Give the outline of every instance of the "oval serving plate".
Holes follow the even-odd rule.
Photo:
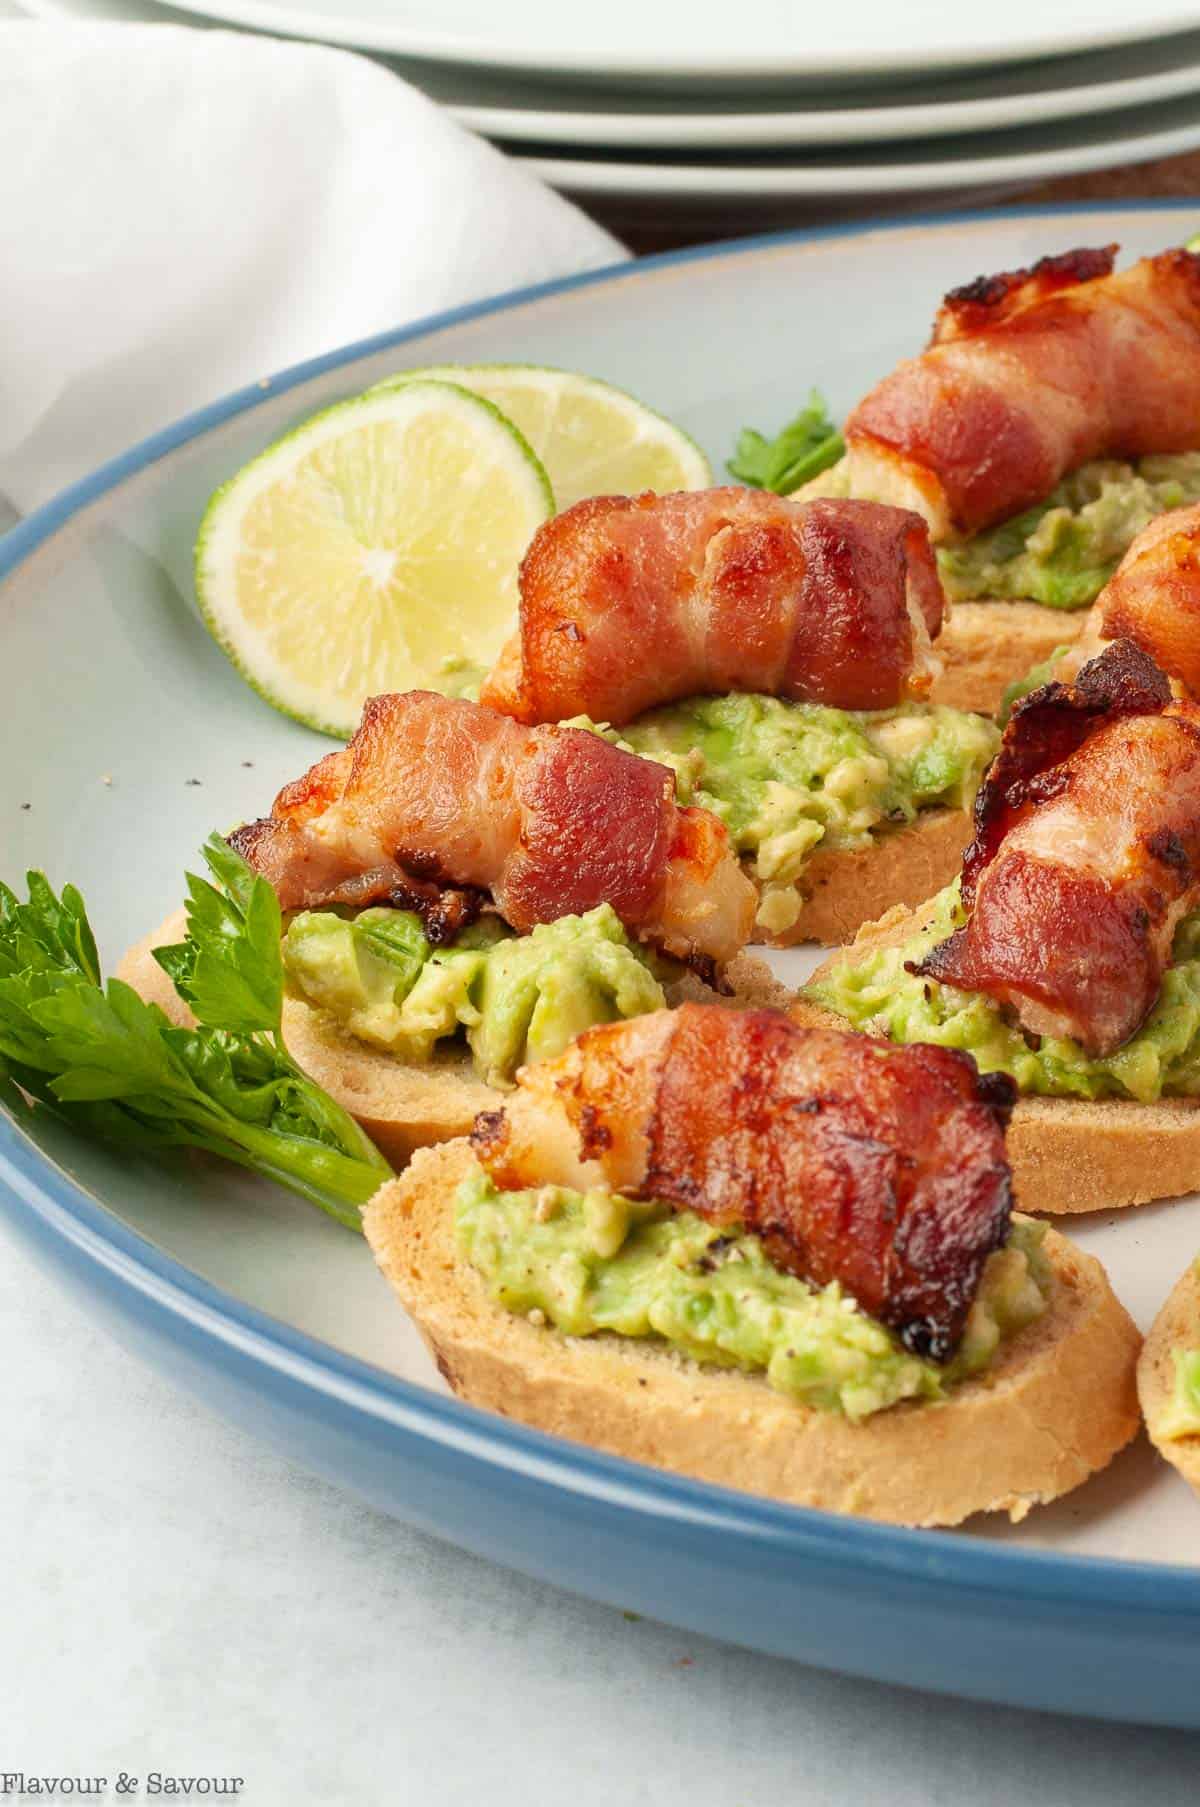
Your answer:
[[[0,1116],[0,1200],[16,1232],[127,1342],[191,1390],[297,1459],[427,1530],[544,1579],[701,1632],[861,1675],[1022,1705],[1200,1726],[1200,1517],[1190,1493],[1139,1442],[1092,1484],[1015,1528],[981,1524],[962,1534],[907,1532],[778,1505],[660,1473],[530,1431],[449,1398],[361,1243],[285,1193],[197,1163],[130,1163],[47,1122],[29,1132]],[[513,359],[584,367],[631,389],[678,420],[720,464],[743,424],[774,430],[816,381],[837,413],[924,336],[937,298],[952,284],[1074,244],[1116,238],[1134,255],[1192,236],[1196,210],[1154,205],[1049,210],[783,236],[659,258],[479,305],[325,358],[228,398],[120,458],[0,539],[0,701],[7,727],[0,795],[6,873],[37,865],[84,888],[109,970],[123,947],[172,908],[204,834],[257,811],[329,743],[274,714],[241,683],[197,622],[190,593],[190,545],[205,498],[221,479],[299,418],[400,368],[455,359]],[[1072,1233],[1103,1257],[1128,1307],[1145,1324],[1200,1243],[1200,1198],[1072,1224]]]

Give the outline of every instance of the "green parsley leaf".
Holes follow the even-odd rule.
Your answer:
[[[787,495],[835,463],[845,451],[844,439],[830,419],[822,396],[814,388],[805,407],[771,441],[753,428],[744,429],[739,436],[734,457],[728,461],[727,468],[734,477],[752,487]]]
[[[6,1094],[54,1112],[82,1131],[143,1154],[186,1145],[234,1161],[288,1186],[349,1226],[360,1227],[360,1208],[393,1170],[350,1115],[294,1064],[281,1036],[283,982],[280,911],[274,890],[215,835],[203,851],[215,883],[189,874],[186,940],[159,953],[160,962],[191,1006],[197,1026],[181,1029],[119,979],[102,982],[95,944],[80,894],[68,885],[58,897],[42,873],[29,874],[27,902],[0,884],[0,1078]]]
[[[281,948],[281,915],[276,894],[268,882],[255,873],[227,843],[214,834],[204,846],[204,857],[218,885],[188,873],[187,938],[183,943],[155,950],[155,957],[204,1026],[249,1034],[261,1031],[276,1034],[280,1031],[284,981]]]
[[[56,898],[43,874],[33,871],[27,874],[28,902],[22,905],[10,887],[0,882],[0,974],[10,974],[36,963],[42,970],[77,971],[94,983],[99,978],[99,962],[95,944],[80,895],[74,887],[67,885],[60,898]]]

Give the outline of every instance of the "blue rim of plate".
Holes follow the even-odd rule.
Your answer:
[[[1200,1568],[1011,1548],[962,1533],[905,1529],[783,1504],[661,1471],[542,1433],[387,1373],[224,1293],[133,1231],[76,1183],[22,1133],[7,1109],[0,1109],[0,1185],[80,1253],[140,1295],[242,1356],[354,1409],[498,1468],[680,1525],[701,1525],[770,1546],[773,1559],[853,1561],[865,1576],[897,1576],[1054,1603],[1148,1611],[1186,1618],[1200,1612]],[[618,263],[445,311],[297,365],[194,412],[101,466],[0,536],[0,582],[84,507],[183,444],[271,397],[327,372],[440,329],[557,295],[665,267],[877,232],[1065,215],[1181,211],[1189,202],[1166,198],[1069,203],[924,214],[749,236]]]

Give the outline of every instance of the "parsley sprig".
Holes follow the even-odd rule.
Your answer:
[[[360,1208],[391,1172],[388,1162],[345,1110],[298,1068],[282,1038],[283,977],[280,910],[275,893],[219,836],[212,836],[202,852],[214,882],[188,874],[187,935],[180,944],[155,950],[157,959],[191,1007],[197,1027],[177,1027],[118,978],[104,982],[82,896],[69,884],[57,896],[42,872],[29,873],[27,902],[0,883],[0,1073],[31,1098],[82,1130],[143,1154],[184,1145],[222,1156],[284,1184],[350,1227],[360,1227]]]
[[[844,439],[829,417],[823,397],[814,388],[805,407],[771,440],[752,428],[745,428],[739,436],[734,457],[729,460],[727,468],[734,477],[750,486],[784,495],[789,494],[836,462],[845,450]]]

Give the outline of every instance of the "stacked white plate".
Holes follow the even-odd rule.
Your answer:
[[[587,198],[768,211],[908,204],[967,191],[1001,192],[1052,177],[1149,161],[1200,146],[1200,0],[1052,0],[1009,0],[1005,7],[976,9],[952,0],[857,0],[853,7],[788,0],[610,0],[596,8],[545,0],[274,0],[180,0],[172,7],[145,0],[20,0],[28,11],[44,17],[81,16],[219,23],[349,45],[392,62],[469,126],[497,140],[558,187]]]

